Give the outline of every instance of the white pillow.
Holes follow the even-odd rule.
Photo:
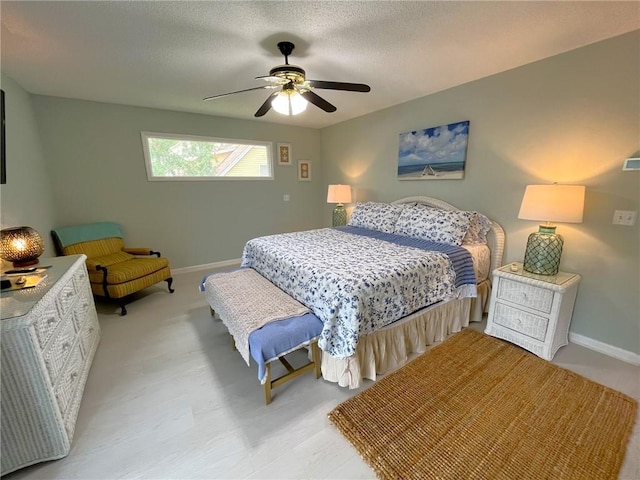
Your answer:
[[[471,220],[473,213],[464,211],[454,210],[443,210],[435,208],[425,208],[421,206],[411,206],[404,209],[397,220],[394,233],[401,235],[452,245],[460,246],[470,226]]]
[[[357,203],[353,211],[349,220],[348,225],[363,228],[380,231],[393,234],[396,222],[404,208],[403,204],[393,204],[373,202],[367,202],[365,203]]]
[[[491,220],[484,215],[478,212],[472,212],[474,215],[471,221],[470,226],[463,240],[463,244],[486,244],[486,236],[492,226]]]

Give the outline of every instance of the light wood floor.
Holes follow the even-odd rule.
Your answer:
[[[374,478],[373,473],[327,419],[327,413],[338,404],[356,393],[307,374],[276,389],[272,405],[264,406],[262,387],[257,380],[255,364],[248,368],[239,354],[231,349],[229,335],[220,321],[212,320],[203,295],[196,289],[205,271],[174,275],[176,292],[170,296],[162,284],[147,290],[137,301],[128,306],[128,316],[120,317],[113,305],[98,303],[98,309],[103,336],[88,379],[71,451],[66,458],[33,466],[4,477],[8,480],[37,479],[212,479],[216,478],[283,479],[357,479]],[[575,345],[570,345],[557,352],[555,363],[640,399],[640,369]],[[637,422],[633,439],[629,444],[620,479],[640,479],[640,445]],[[472,327],[483,330],[483,323]]]

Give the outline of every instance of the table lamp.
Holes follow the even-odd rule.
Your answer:
[[[36,264],[38,263],[38,257],[44,252],[44,243],[37,231],[30,227],[25,226],[2,229],[0,232],[0,258],[12,262],[14,267],[23,267]]]
[[[529,235],[525,253],[523,269],[532,273],[544,275],[556,275],[558,272],[564,241],[561,235],[555,233],[556,227],[550,222],[573,223],[582,223],[583,217],[585,187],[574,185],[559,185],[555,183],[551,185],[527,185],[518,216],[520,219],[544,221],[547,223],[539,225],[539,231]]]
[[[333,212],[333,227],[346,225],[347,221],[347,215],[343,204],[351,202],[352,199],[351,194],[351,187],[348,185],[343,185],[340,184],[336,185],[328,185],[327,203],[337,203],[337,205]]]

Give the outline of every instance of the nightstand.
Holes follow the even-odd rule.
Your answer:
[[[552,276],[534,274],[524,271],[521,263],[512,263],[497,269],[493,273],[494,280],[486,329],[484,333],[503,339],[520,346],[547,360],[551,360],[559,348],[568,344],[568,333],[577,292],[581,277],[577,274],[562,272]]]

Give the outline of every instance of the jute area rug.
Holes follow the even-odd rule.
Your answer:
[[[467,329],[444,342],[340,405],[328,414],[330,419],[381,479],[616,479],[636,417],[637,403],[634,399],[561,368],[501,340]]]

